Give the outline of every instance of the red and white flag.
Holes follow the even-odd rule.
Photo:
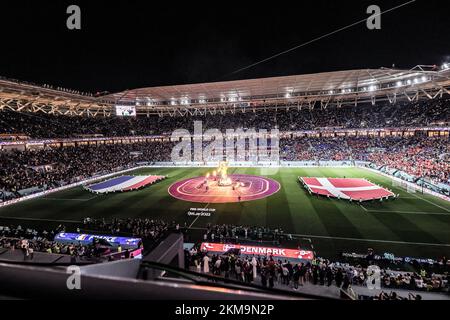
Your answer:
[[[392,192],[380,186],[373,184],[365,179],[355,178],[326,178],[304,177],[299,178],[311,192],[316,194],[350,200],[361,200],[363,201],[377,199],[394,196]]]

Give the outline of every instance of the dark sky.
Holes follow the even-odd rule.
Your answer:
[[[371,4],[378,4],[383,11],[409,0],[338,1],[230,1],[167,1],[158,5],[153,0],[129,1],[64,1],[16,1],[0,1],[0,75],[12,78],[93,92],[107,90],[112,92],[139,87],[275,76],[360,68],[390,66],[394,63],[398,67],[409,68],[419,64],[439,64],[450,59],[450,21],[447,0],[420,0],[381,16],[381,30],[369,31],[363,23],[257,66],[236,74],[224,76],[242,67],[367,17],[366,8]],[[79,32],[66,29],[66,7],[71,4],[79,4],[82,12],[82,28]]]

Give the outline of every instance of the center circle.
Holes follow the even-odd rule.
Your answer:
[[[199,203],[231,203],[256,200],[265,198],[279,191],[281,185],[277,181],[269,178],[251,175],[239,174],[232,174],[228,176],[232,184],[222,185],[218,179],[212,178],[207,178],[202,176],[181,180],[174,183],[167,189],[171,196],[180,200]]]

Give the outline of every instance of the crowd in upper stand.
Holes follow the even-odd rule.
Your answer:
[[[0,76],[0,80],[3,80],[20,84],[30,85],[33,86],[40,87],[53,90],[74,94],[93,97],[95,95],[89,92],[85,92],[77,90],[70,89],[62,87],[56,87],[49,84],[39,84],[28,81],[19,80]],[[96,96],[100,95],[99,94],[98,92],[95,96]]]
[[[366,105],[335,107],[330,107],[323,109],[317,107],[312,110],[292,108],[287,111],[283,109],[276,111],[270,109],[265,112],[254,112],[250,109],[243,113],[237,109],[236,113],[219,114],[203,116],[181,116],[171,117],[167,115],[160,117],[156,115],[147,116],[139,116],[135,118],[125,117],[89,117],[54,115],[49,115],[42,113],[30,113],[9,111],[5,110],[0,112],[1,133],[25,134],[33,138],[52,138],[99,134],[106,136],[120,136],[170,134],[173,130],[181,128],[193,131],[193,120],[203,120],[203,128],[217,128],[221,130],[241,128],[270,129],[277,127],[281,131],[292,131],[317,129],[326,127],[345,128],[370,128],[430,126],[450,123],[450,99],[442,99],[408,103]]]

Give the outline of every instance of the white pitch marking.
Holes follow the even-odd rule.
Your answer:
[[[450,214],[449,214],[442,212],[432,212],[412,211],[408,211],[388,210],[378,210],[368,209],[361,204],[360,205],[360,206],[365,212],[370,213],[391,213],[410,214],[429,215],[446,215],[450,216]]]
[[[82,223],[82,221],[70,220],[64,220],[48,219],[34,218],[16,217],[12,217],[0,216],[0,221],[1,219],[12,220],[18,220],[37,221],[41,221],[52,222],[73,223]]]
[[[370,242],[390,243],[397,244],[416,245],[435,246],[450,247],[450,244],[427,243],[415,242],[396,241],[390,240],[369,239],[353,238],[340,237],[324,236],[305,234],[290,234],[297,237],[305,237],[316,238],[343,240],[353,241]],[[190,229],[202,230],[206,230],[206,228],[194,227]]]
[[[186,181],[178,187],[177,188],[177,192],[182,195],[186,196],[195,197],[206,197],[225,198],[229,198],[230,196],[213,195],[203,194],[196,194],[185,191],[186,184],[190,182],[192,182],[192,180],[197,178],[195,178]],[[265,193],[269,190],[269,181],[264,178],[259,179],[261,180],[263,185],[259,191],[255,193],[243,195],[245,197],[252,197],[261,195]],[[281,188],[281,184],[278,181],[274,180],[277,184],[278,186],[277,190],[273,193],[277,193]],[[170,194],[176,198],[178,198],[177,197],[171,194],[170,191],[171,185],[168,189],[169,194]]]
[[[416,200],[422,200],[422,199],[415,197],[410,197],[400,196],[399,199],[403,199]]]
[[[61,201],[79,201],[84,202],[89,201],[98,197],[99,196],[95,196],[85,199],[66,198],[53,198],[43,197],[40,199],[44,200]]]
[[[300,237],[322,238],[325,239],[348,240],[351,241],[376,242],[387,243],[401,244],[416,245],[418,245],[435,246],[450,247],[450,244],[425,243],[416,242],[394,241],[388,240],[370,239],[352,238],[342,237],[322,236],[310,235],[292,234],[292,235]]]
[[[366,212],[368,212],[370,211],[366,208],[361,204],[360,203],[360,207]]]
[[[411,194],[415,197],[419,199],[427,202],[431,204],[448,212],[450,212],[450,210],[435,203],[431,201],[424,198],[418,196],[414,194]]]
[[[392,210],[394,211],[388,210],[366,210],[367,212],[380,213],[392,213],[409,214],[428,215],[443,215],[450,216],[450,214],[449,213],[439,212],[430,212],[412,211],[400,211]]]

